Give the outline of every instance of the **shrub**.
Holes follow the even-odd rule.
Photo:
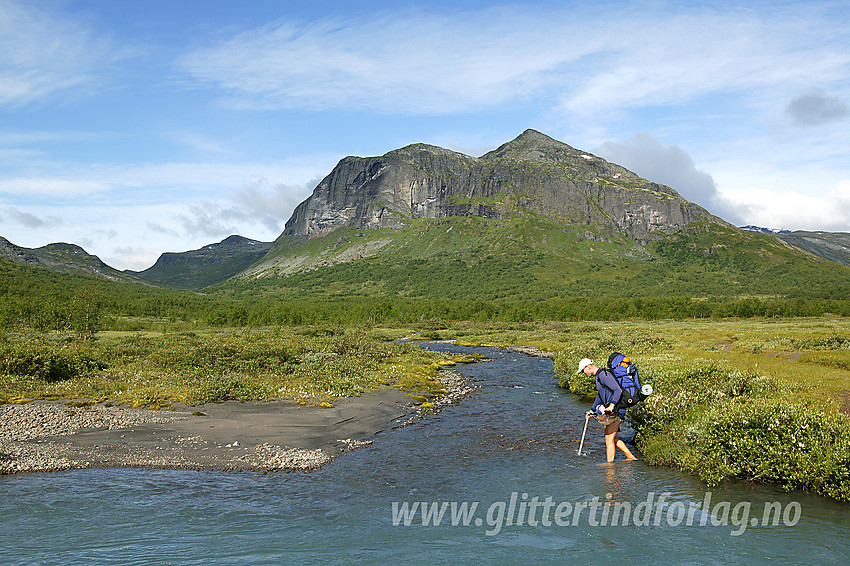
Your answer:
[[[78,351],[70,347],[53,346],[38,342],[12,344],[8,343],[0,345],[0,373],[10,375],[25,376],[52,382],[70,379],[87,373],[104,369],[107,365],[83,352]]]
[[[751,481],[777,483],[787,490],[808,490],[842,500],[850,500],[850,419],[838,413],[827,414],[811,404],[780,399],[739,400],[713,405],[698,418],[683,428],[685,449],[675,458],[683,469],[697,473],[711,487],[728,478],[741,478]]]
[[[825,412],[821,406],[789,396],[793,389],[779,387],[775,380],[750,372],[743,372],[713,363],[701,363],[689,368],[680,368],[653,375],[654,395],[629,411],[629,419],[639,432],[639,442],[648,463],[659,465],[672,465],[696,474],[710,486],[732,478],[778,484],[787,490],[807,490],[841,500],[850,500],[850,418],[837,412]]]
[[[555,373],[559,380],[559,387],[567,388],[573,393],[585,397],[595,395],[595,379],[576,372],[578,365],[579,358],[573,359],[571,356],[559,355],[555,357],[553,364]]]

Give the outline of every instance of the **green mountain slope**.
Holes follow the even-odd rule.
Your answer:
[[[538,218],[491,219],[478,217],[452,217],[441,219],[418,219],[405,228],[366,230],[343,228],[305,242],[291,242],[276,249],[275,275],[256,276],[260,266],[215,289],[227,294],[264,297],[330,296],[376,296],[438,299],[487,300],[510,299],[536,300],[577,297],[717,297],[850,298],[850,268],[822,259],[767,235],[755,234],[712,223],[690,225],[688,230],[645,245],[626,238],[611,239],[605,227],[566,225]]]
[[[73,244],[63,243],[54,243],[34,249],[18,246],[0,236],[0,258],[15,262],[56,272],[104,279],[112,281],[141,282],[138,278],[115,269],[102,262],[97,256],[89,254],[81,247]]]
[[[241,272],[266,255],[272,244],[249,239],[238,235],[232,235],[218,243],[205,246],[197,250],[177,253],[163,253],[153,266],[143,271],[127,272],[153,284],[180,289],[197,289],[221,282]]]

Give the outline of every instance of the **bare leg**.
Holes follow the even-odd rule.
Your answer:
[[[626,457],[626,459],[632,461],[637,459],[630,451],[625,443],[621,440],[617,438],[616,446],[623,452]]]
[[[626,445],[622,440],[617,438],[617,433],[619,429],[619,422],[615,422],[606,426],[604,432],[605,438],[607,462],[614,462],[617,448],[625,455],[627,460],[638,460],[630,451]]]
[[[616,452],[616,448],[617,438],[616,434],[619,428],[619,422],[614,422],[605,426],[604,433],[607,460],[609,463],[614,461]]]

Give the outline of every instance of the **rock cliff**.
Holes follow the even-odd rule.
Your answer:
[[[639,242],[647,242],[681,230],[694,221],[724,222],[683,198],[672,188],[645,180],[622,167],[553,139],[535,130],[526,130],[519,137],[478,158],[427,144],[414,144],[377,157],[345,157],[318,185],[311,196],[299,205],[286,225],[281,238],[319,237],[341,226],[359,228],[401,228],[412,218],[442,218],[452,216],[478,216],[490,218],[507,218],[519,215],[539,216],[567,224],[603,225],[620,234]]]

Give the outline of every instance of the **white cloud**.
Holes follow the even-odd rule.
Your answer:
[[[337,157],[320,155],[282,160],[276,163],[212,162],[196,162],[112,165],[93,163],[70,164],[58,162],[44,162],[36,175],[0,176],[0,196],[27,202],[52,198],[72,199],[89,197],[110,198],[124,202],[177,201],[206,196],[219,196],[252,187],[260,179],[273,179],[265,183],[301,187],[318,175],[329,173]]]
[[[456,14],[452,16],[388,15],[365,18],[327,20],[308,25],[280,21],[213,46],[187,54],[179,64],[201,84],[214,84],[232,95],[232,103],[243,107],[324,109],[355,108],[391,112],[436,113],[453,112],[481,106],[492,106],[534,94],[541,84],[558,80],[552,73],[563,63],[574,60],[601,46],[599,41],[562,32],[569,22],[565,13],[543,15],[513,8]]]
[[[841,24],[819,19],[818,13],[785,15],[780,11],[769,17],[758,17],[748,11],[726,10],[687,11],[677,10],[666,17],[644,17],[638,14],[635,20],[617,20],[610,31],[602,31],[613,47],[599,53],[592,66],[584,67],[585,75],[578,78],[577,88],[567,90],[564,96],[564,108],[577,114],[650,106],[685,103],[712,94],[725,96],[736,94],[745,98],[760,98],[764,92],[788,89],[788,85],[815,84],[846,79],[850,55],[846,50],[846,29],[840,38],[829,37]],[[819,41],[813,41],[815,34],[822,34]]]
[[[17,177],[0,179],[0,195],[19,195],[32,197],[36,195],[69,198],[95,194],[108,190],[110,185],[104,181],[86,178],[46,177],[41,176],[37,177]]]
[[[682,148],[674,144],[668,145],[663,144],[647,133],[643,132],[636,135],[625,143],[605,142],[595,150],[597,154],[612,162],[622,165],[648,180],[672,187],[685,198],[702,206],[711,212],[732,223],[740,223],[742,219],[740,206],[732,204],[718,192],[716,183],[711,175],[698,169],[690,155]]]
[[[117,58],[116,51],[110,41],[83,24],[57,15],[54,11],[29,3],[10,0],[0,0],[0,71],[0,107],[15,108],[38,103],[63,93],[74,92],[93,88],[99,79],[100,73],[104,66]]]
[[[746,186],[738,188],[720,188],[722,196],[746,209],[746,217],[744,223],[770,228],[797,230],[850,231],[850,180],[842,180],[822,194],[805,193],[805,186],[800,190],[778,190],[774,187],[756,186]]]
[[[228,94],[233,105],[252,108],[365,109],[382,112],[447,113],[475,110],[534,99],[557,104],[574,116],[603,116],[615,109],[685,102],[701,96],[744,92],[758,99],[757,91],[802,84],[819,84],[847,79],[846,25],[823,16],[815,3],[805,13],[775,10],[763,17],[745,9],[688,7],[664,2],[651,6],[553,9],[541,6],[505,7],[474,12],[455,12],[437,16],[408,13],[320,21],[309,25],[283,20],[185,55],[179,65],[201,85],[214,85]]]
[[[179,221],[187,233],[194,235],[202,235],[213,238],[225,237],[232,234],[239,233],[240,227],[249,226],[263,227],[265,233],[274,234],[273,239],[283,230],[284,224],[298,204],[309,196],[319,179],[310,180],[306,185],[272,184],[265,178],[258,177],[242,189],[233,193],[225,200],[205,200],[193,203],[179,217]]]

